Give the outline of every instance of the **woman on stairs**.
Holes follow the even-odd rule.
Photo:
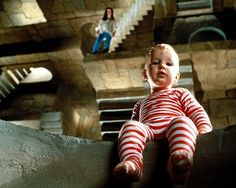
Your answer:
[[[97,37],[92,49],[92,53],[94,54],[98,53],[101,44],[104,40],[104,46],[103,53],[105,53],[109,51],[110,43],[113,36],[114,38],[116,31],[116,21],[113,14],[113,10],[111,7],[107,7],[105,10],[103,18],[100,21],[98,25],[99,26],[95,28],[96,34]]]

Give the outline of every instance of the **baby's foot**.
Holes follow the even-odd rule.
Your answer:
[[[116,166],[113,171],[113,174],[118,177],[122,179],[134,182],[136,182],[142,179],[143,174],[142,169],[142,164],[139,164],[137,161],[133,160],[126,160],[128,161],[123,161],[121,162],[117,165]]]
[[[168,161],[167,168],[168,171],[174,183],[181,184],[183,184],[184,183],[187,176],[191,167],[192,167],[192,155],[186,150],[180,150],[175,152],[170,156],[170,157]]]

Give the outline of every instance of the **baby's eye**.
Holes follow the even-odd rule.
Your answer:
[[[171,62],[166,62],[166,65],[169,66],[173,66],[173,63]]]
[[[158,61],[154,61],[150,64],[155,65],[159,65],[161,63]]]

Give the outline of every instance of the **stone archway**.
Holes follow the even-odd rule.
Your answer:
[[[189,44],[195,42],[211,41],[226,40],[226,36],[224,32],[220,29],[215,27],[208,26],[210,27],[203,27],[196,30],[189,36],[188,41]]]

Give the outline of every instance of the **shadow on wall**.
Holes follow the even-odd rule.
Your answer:
[[[202,104],[204,95],[204,92],[202,88],[201,83],[199,80],[196,70],[194,69],[194,65],[193,67],[193,75],[194,85],[195,97],[200,104]]]
[[[89,53],[90,54],[92,50],[92,47],[96,39],[95,33],[95,29],[94,29],[95,27],[93,23],[88,23],[84,25],[81,28],[81,36],[82,40],[81,41],[81,48],[83,55],[85,55]]]

